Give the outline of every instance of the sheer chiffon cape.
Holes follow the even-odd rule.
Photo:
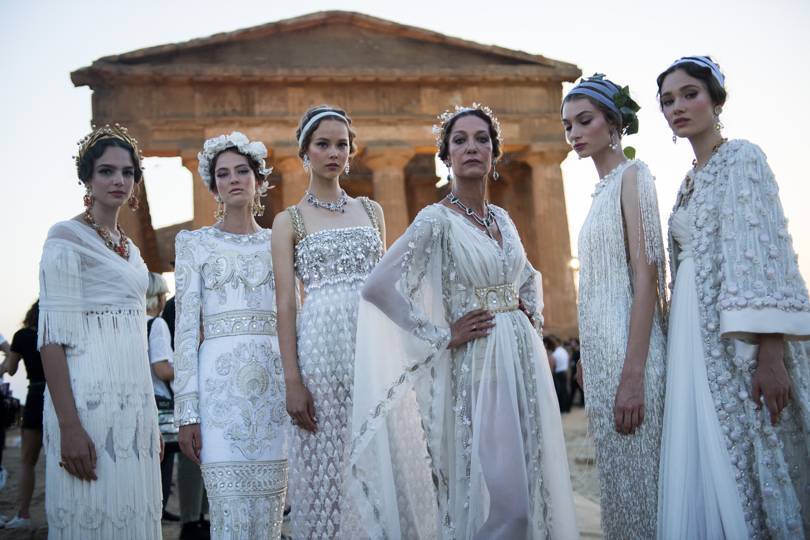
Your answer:
[[[503,248],[453,211],[439,204],[425,208],[367,279],[359,309],[356,350],[354,406],[341,531],[346,538],[473,538],[485,525],[492,512],[525,505],[528,524],[524,538],[575,538],[577,532],[561,422],[546,354],[540,338],[542,299],[539,275],[528,262],[513,223],[504,209],[494,209],[503,238]],[[472,310],[484,307],[477,292],[499,286],[506,296],[516,291],[538,324],[535,328],[520,309],[494,309],[496,325],[490,334],[451,351],[446,348],[450,337],[449,322]],[[502,482],[509,482],[515,501],[491,500],[488,488],[495,460],[509,465]]]

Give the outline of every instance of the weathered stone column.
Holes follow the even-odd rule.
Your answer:
[[[199,175],[198,168],[198,164],[197,151],[187,150],[181,152],[182,165],[192,173],[193,183],[193,204],[194,208],[193,225],[193,229],[197,229],[203,226],[212,225],[215,221],[216,202],[213,195],[203,183]]]
[[[276,171],[280,172],[282,176],[281,191],[282,203],[283,209],[296,204],[300,201],[306,191],[309,184],[309,175],[302,165],[302,162],[297,153],[281,153],[274,151],[273,165]]]
[[[389,246],[405,232],[409,221],[405,183],[405,167],[415,153],[413,148],[403,145],[386,145],[368,147],[363,155],[363,162],[371,169],[373,176],[374,199],[383,207],[386,225],[386,239]]]
[[[526,246],[528,252],[534,255],[532,262],[542,275],[545,308],[544,312],[545,326],[549,332],[559,333],[565,337],[576,332],[577,324],[576,295],[570,266],[571,256],[571,246],[560,163],[567,156],[568,148],[555,145],[532,145],[528,151],[515,157],[531,166],[532,173],[532,201],[534,210],[531,221],[533,230],[525,238],[534,238],[534,246]]]

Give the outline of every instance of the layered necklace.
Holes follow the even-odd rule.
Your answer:
[[[694,177],[699,170],[698,166],[697,158],[692,159],[692,171],[686,175],[682,189],[680,191],[680,202],[679,206],[687,203],[691,197],[694,190]],[[705,166],[708,162],[720,148],[728,139],[723,137],[718,143],[713,146],[710,154],[706,162],[702,165]]]
[[[128,240],[119,223],[117,225],[117,230],[119,234],[119,239],[117,243],[112,239],[111,233],[106,229],[97,224],[89,208],[85,210],[83,217],[86,223],[95,230],[97,234],[101,237],[107,247],[125,259],[129,259],[129,249]]]
[[[493,237],[490,231],[490,228],[495,222],[494,214],[491,210],[489,203],[485,201],[486,214],[482,217],[477,214],[474,209],[467,206],[451,191],[448,195],[448,201],[452,204],[463,210],[465,214],[473,219],[477,223],[485,228],[489,236]]]
[[[318,198],[309,190],[306,193],[306,202],[315,207],[318,208],[324,209],[331,212],[345,213],[345,206],[347,205],[349,198],[345,191],[341,189],[341,193],[336,201],[323,201]]]

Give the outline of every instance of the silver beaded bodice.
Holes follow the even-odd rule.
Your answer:
[[[298,244],[295,251],[295,272],[302,281],[307,293],[327,285],[334,285],[340,283],[350,283],[361,284],[380,259],[384,250],[378,232],[371,226],[355,227],[323,230],[305,236]]]

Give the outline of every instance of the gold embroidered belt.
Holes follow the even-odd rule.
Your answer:
[[[205,317],[203,327],[205,340],[221,337],[241,335],[264,335],[277,336],[277,324],[276,313],[272,311],[244,310],[236,310]]]
[[[501,285],[486,287],[474,288],[475,302],[474,309],[481,308],[485,309],[491,312],[504,312],[516,310],[519,306],[519,297],[517,288],[512,284],[505,284]]]

